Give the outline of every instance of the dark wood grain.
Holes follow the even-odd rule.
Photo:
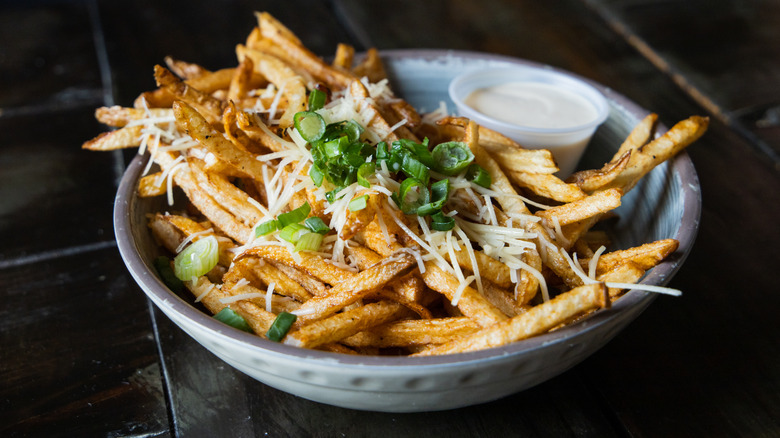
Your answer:
[[[668,1],[552,0],[315,1],[126,2],[62,0],[0,5],[0,366],[0,435],[9,436],[518,436],[777,436],[780,432],[780,330],[775,260],[780,237],[780,184],[774,151],[778,143],[778,51],[777,4],[764,0],[740,2]],[[169,55],[214,69],[235,65],[234,45],[243,41],[255,22],[254,10],[269,10],[319,55],[331,56],[338,42],[352,43],[357,49],[436,48],[482,51],[524,58],[566,69],[603,83],[658,114],[667,126],[692,114],[712,115],[710,131],[688,151],[700,178],[703,207],[698,242],[670,286],[684,290],[681,298],[659,297],[644,314],[597,353],[573,369],[534,388],[492,403],[449,411],[419,414],[387,414],[343,409],[304,400],[263,385],[214,357],[151,305],[126,272],[112,241],[111,213],[117,178],[131,153],[102,154],[80,151],[80,143],[103,129],[91,118],[95,105],[132,103],[137,94],[154,86],[151,67]]]
[[[147,301],[129,277],[115,248],[111,247],[0,270],[0,282],[3,286],[3,305],[0,311],[2,355],[0,363],[0,434],[7,436],[79,436],[146,434],[157,435],[168,432],[168,420],[158,359]]]
[[[86,2],[47,2],[31,8],[23,2],[3,2],[3,12],[0,16],[0,40],[2,44],[0,55],[0,107],[5,114],[13,113],[76,107],[80,105],[94,105],[102,100],[103,91],[91,29],[89,9]]]

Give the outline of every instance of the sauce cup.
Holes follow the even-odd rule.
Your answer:
[[[560,170],[555,174],[564,179],[573,173],[586,147],[597,127],[607,119],[609,112],[607,101],[598,90],[584,81],[573,76],[547,68],[528,66],[513,66],[513,67],[472,70],[455,77],[449,85],[449,94],[460,115],[507,136],[526,148],[551,150]]]

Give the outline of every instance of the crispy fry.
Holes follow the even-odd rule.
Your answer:
[[[619,189],[611,189],[596,192],[592,195],[570,203],[537,212],[536,215],[542,218],[543,223],[549,228],[555,228],[554,221],[557,221],[558,225],[563,226],[589,218],[614,209],[621,205],[622,191]]]
[[[298,319],[300,323],[321,319],[333,314],[373,292],[383,287],[410,267],[416,263],[415,258],[407,253],[401,252],[347,279],[333,285],[328,294],[315,297],[305,302],[300,309],[301,313]]]
[[[550,301],[534,307],[525,313],[483,329],[473,334],[425,351],[412,356],[424,356],[459,353],[500,346],[540,334],[591,309],[609,307],[610,303],[606,288],[603,283],[596,283],[571,290],[558,296]]]
[[[480,328],[471,318],[465,317],[442,318],[413,320],[403,320],[379,325],[341,340],[344,344],[353,347],[380,347],[378,348],[421,346],[432,344],[442,344],[451,340],[473,333]]]
[[[337,314],[325,319],[309,324],[291,332],[284,338],[284,343],[306,348],[314,348],[323,344],[335,342],[364,330],[399,318],[408,312],[401,304],[385,301],[380,301],[362,306]]]
[[[455,295],[459,288],[459,283],[457,279],[436,265],[437,264],[428,261],[425,265],[425,272],[421,275],[427,286],[443,295],[451,302],[455,302],[455,304],[463,314],[473,319],[481,326],[485,327],[508,318],[497,307],[492,304],[474,289],[468,286],[463,289],[459,296]]]

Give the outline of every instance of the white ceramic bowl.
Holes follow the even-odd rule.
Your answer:
[[[146,213],[169,209],[164,199],[140,199],[135,192],[147,158],[139,156],[132,161],[121,182],[115,202],[114,223],[119,250],[131,274],[149,298],[174,322],[203,346],[234,367],[270,386],[314,401],[355,409],[394,412],[417,412],[449,409],[491,401],[536,385],[569,369],[597,350],[641,313],[655,299],[653,294],[634,290],[618,300],[611,309],[598,311],[586,320],[545,335],[495,349],[440,357],[362,357],[301,349],[269,341],[223,325],[195,306],[192,297],[173,294],[155,275],[152,261],[160,252],[146,227]],[[697,229],[701,203],[697,176],[687,155],[683,154],[654,170],[625,199],[618,212],[627,219],[618,223],[614,230],[617,247],[626,247],[651,240],[671,237],[680,240],[680,248],[674,256],[649,272],[641,282],[656,285],[666,284],[682,263],[691,248]],[[477,53],[434,51],[390,51],[383,54],[394,88],[418,108],[431,110],[447,99],[446,83],[460,71],[497,65],[527,65],[525,61]],[[597,132],[585,158],[595,166],[608,159],[629,131],[647,112],[621,96],[602,88],[610,104],[610,118]]]
[[[603,95],[593,86],[584,80],[573,75],[550,68],[531,65],[516,65],[510,67],[488,68],[469,71],[461,74],[451,81],[448,91],[450,97],[457,107],[459,114],[473,120],[481,125],[502,133],[527,148],[548,149],[552,152],[559,166],[558,176],[564,178],[573,173],[596,128],[606,120],[609,114],[609,106]],[[539,127],[525,122],[516,124],[493,117],[478,110],[468,103],[468,98],[473,91],[511,83],[534,84],[551,87],[584,99],[583,103],[590,106],[594,116],[587,121],[558,127]]]

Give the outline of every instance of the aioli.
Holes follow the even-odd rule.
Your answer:
[[[598,115],[596,108],[585,98],[569,90],[547,84],[530,82],[511,82],[503,84],[478,89],[469,94],[464,101],[464,103],[479,112],[496,119],[516,125],[534,128],[566,128],[584,125],[595,120]]]

